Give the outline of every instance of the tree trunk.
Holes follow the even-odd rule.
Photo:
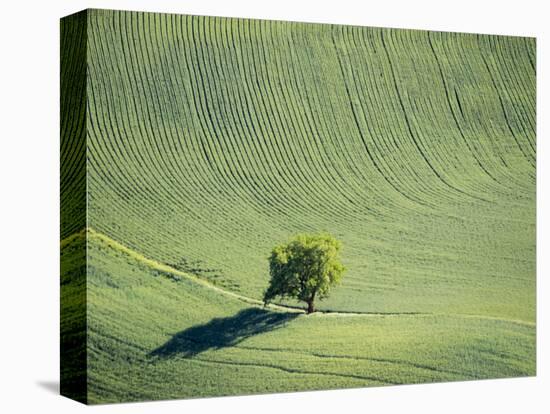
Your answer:
[[[307,313],[310,314],[314,312],[315,312],[314,302],[312,298],[311,300],[307,302],[308,306]]]

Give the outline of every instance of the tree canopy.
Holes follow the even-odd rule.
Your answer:
[[[307,303],[307,312],[311,313],[315,311],[314,303],[315,299],[323,299],[327,297],[331,288],[339,282],[343,276],[345,268],[339,259],[342,243],[331,235],[326,233],[320,234],[298,234],[287,243],[276,246],[272,251],[269,258],[270,282],[268,287],[264,294],[264,303],[267,304],[276,297],[287,298],[294,298]]]

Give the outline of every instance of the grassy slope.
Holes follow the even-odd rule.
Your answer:
[[[123,12],[91,11],[88,20],[88,225],[130,249],[106,248],[99,239],[91,242],[89,308],[90,401],[95,402],[286,390],[534,374],[535,266],[535,46],[534,39]],[[206,350],[185,359],[189,344],[169,356],[146,357],[180,331],[223,317],[238,325],[258,315],[245,312],[251,305],[195,283],[156,276],[160,270],[138,259],[143,256],[207,280],[227,290],[259,300],[268,280],[266,260],[270,248],[296,232],[328,230],[343,240],[345,263],[349,270],[343,283],[320,308],[325,310],[399,314],[414,312],[430,315],[356,316],[300,316],[231,347]],[[208,334],[212,324],[191,333]],[[62,238],[75,232],[66,225]]]
[[[329,230],[343,240],[348,273],[341,288],[322,307],[335,310],[372,311],[438,311],[469,312],[534,320],[535,223],[534,116],[535,76],[531,63],[535,45],[532,39],[182,16],[94,11],[90,16],[89,69],[89,223],[95,229],[156,260],[184,269],[199,269],[201,276],[233,291],[259,298],[267,283],[266,258],[272,246],[301,231]]]
[[[535,331],[532,324],[459,315],[363,315],[351,316],[327,314],[311,315],[266,311],[242,301],[219,293],[190,278],[182,277],[166,271],[159,271],[149,262],[92,231],[88,236],[90,263],[88,285],[89,370],[88,399],[91,403],[300,390],[530,375],[534,374]],[[83,242],[76,237],[65,248]]]

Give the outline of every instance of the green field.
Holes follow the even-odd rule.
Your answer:
[[[535,375],[535,266],[536,238],[535,39],[527,38],[131,12],[93,10],[65,18],[61,28],[61,156],[62,352],[74,362],[62,364],[62,393],[90,403],[98,403]],[[272,247],[300,232],[328,231],[342,241],[346,276],[312,316],[297,311],[295,301],[262,308],[260,300],[269,280],[267,257]]]

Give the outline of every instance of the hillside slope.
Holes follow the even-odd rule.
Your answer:
[[[344,315],[280,312],[256,306],[222,293],[195,280],[166,270],[161,271],[150,261],[103,235],[92,231],[87,233],[89,261],[87,286],[88,302],[88,403],[96,403],[336,388],[534,375],[535,330],[533,324],[499,319],[461,315],[412,314],[369,314],[349,316]],[[84,243],[85,232],[63,245],[66,252]],[[69,272],[61,289],[73,290],[80,280]]]
[[[348,273],[341,289],[323,306],[334,310],[393,311],[403,296],[409,311],[432,310],[432,306],[534,320],[535,218],[535,102],[534,39],[521,38],[140,13],[90,11],[88,33],[88,169],[89,225],[149,257],[185,270],[192,270],[228,289],[259,298],[267,283],[266,258],[272,246],[301,231],[327,230],[343,240]]]
[[[535,374],[536,196],[536,80],[535,39],[528,38],[102,10],[89,10],[78,15],[78,25],[63,25],[61,150],[62,292],[74,293],[63,305],[62,342],[69,348],[87,333],[87,348],[74,350],[79,363],[62,367],[69,388],[91,403],[107,402],[530,375]],[[307,316],[286,307],[258,308],[269,279],[267,258],[272,247],[300,232],[329,231],[343,242],[343,260],[348,272],[328,300],[318,304],[319,314]],[[88,383],[79,382],[88,368]]]

